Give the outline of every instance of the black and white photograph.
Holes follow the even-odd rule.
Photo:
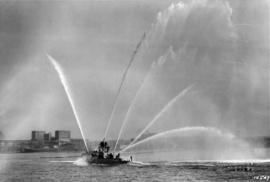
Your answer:
[[[0,182],[249,182],[270,181],[270,0],[0,0]]]

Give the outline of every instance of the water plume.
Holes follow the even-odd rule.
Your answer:
[[[72,97],[71,91],[68,85],[68,83],[66,79],[65,75],[61,67],[55,59],[48,54],[47,55],[47,56],[54,68],[58,74],[60,80],[67,96],[73,112],[77,123],[83,139],[87,152],[89,152],[89,148],[88,148],[85,136],[83,132],[83,131],[79,117],[73,100]]]
[[[75,161],[73,161],[73,164],[79,166],[88,166],[88,163],[86,158],[82,157],[79,158]]]
[[[121,151],[127,150],[125,149],[127,148],[135,143],[149,128],[162,116],[165,111],[169,108],[177,101],[185,96],[193,86],[193,85],[190,86],[181,91],[178,95],[168,102],[168,104],[163,107],[163,108],[153,119],[139,134],[124,150]]]
[[[194,127],[188,127],[178,128],[162,132],[159,133],[152,136],[146,138],[134,144],[132,144],[127,147],[120,152],[123,152],[129,149],[130,149],[147,142],[155,139],[165,137],[165,136],[177,134],[185,132],[190,132],[194,131],[198,132],[199,131],[203,131],[214,134],[218,136],[222,136],[226,138],[231,139],[235,138],[235,136],[230,133],[224,133],[220,130],[216,128],[212,127],[196,126]]]
[[[114,153],[116,149],[120,138],[122,134],[123,130],[126,125],[131,112],[135,103],[136,103],[137,99],[141,92],[144,87],[145,84],[147,80],[151,73],[151,71],[154,66],[155,62],[154,62],[151,67],[149,71],[148,70],[147,74],[143,80],[140,86],[140,87],[137,91],[135,95],[135,96],[131,102],[131,103],[126,114],[120,129],[116,143],[114,149]]]
[[[226,130],[226,131],[220,129],[215,127],[205,126],[188,126],[169,130],[161,132],[146,138],[132,145],[125,149],[123,155],[128,155],[130,152],[136,160],[143,161],[192,161],[205,160],[203,161],[212,160],[218,161],[231,160],[248,160],[256,158],[256,154],[252,148],[251,145],[242,140]]]
[[[146,36],[146,34],[144,33],[141,40],[140,41],[136,47],[135,51],[134,51],[128,64],[124,72],[121,80],[120,85],[117,91],[117,93],[114,100],[113,105],[112,111],[109,118],[106,128],[104,136],[104,138],[106,138],[111,124],[113,118],[115,113],[117,104],[118,104],[118,99],[125,80],[129,69],[131,66],[138,51]]]

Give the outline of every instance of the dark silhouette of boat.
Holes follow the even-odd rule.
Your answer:
[[[59,150],[55,148],[36,148],[28,147],[24,147],[20,149],[20,152],[24,153],[28,153],[43,152],[56,152]]]
[[[88,163],[93,164],[98,164],[113,165],[126,164],[133,160],[132,159],[132,157],[130,157],[130,160],[125,160],[120,157],[120,153],[119,153],[116,155],[112,154],[114,153],[109,152],[110,148],[105,140],[101,141],[98,147],[98,149],[91,152],[88,152],[81,155],[85,157],[86,157]]]

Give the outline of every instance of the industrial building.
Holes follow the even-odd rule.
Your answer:
[[[45,131],[32,131],[32,135],[31,140],[34,141],[40,141],[40,142],[44,141],[44,139]]]
[[[46,142],[50,142],[52,140],[52,136],[50,132],[46,133],[44,135],[44,141]]]
[[[2,131],[0,131],[0,140],[2,140],[4,138],[3,135]]]
[[[55,133],[55,140],[60,141],[66,142],[70,142],[71,140],[71,132],[67,130],[56,130]]]

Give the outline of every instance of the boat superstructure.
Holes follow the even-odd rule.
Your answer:
[[[132,156],[130,159],[131,160],[125,160],[120,157],[120,153],[119,153],[116,155],[110,152],[110,147],[105,140],[102,140],[99,144],[98,148],[95,150],[94,151],[82,154],[83,156],[87,158],[87,162],[91,164],[100,164],[113,165],[124,164],[128,163],[132,160]]]

